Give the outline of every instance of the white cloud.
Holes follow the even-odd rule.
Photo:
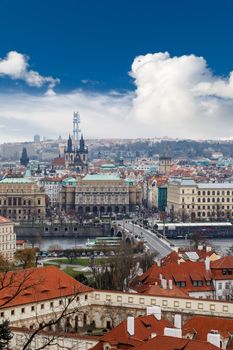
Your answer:
[[[233,73],[231,72],[228,78],[219,77],[214,75],[208,67],[206,62],[203,57],[198,57],[194,55],[186,55],[178,57],[171,57],[167,52],[161,53],[149,54],[135,58],[130,74],[134,79],[136,87],[136,95],[133,101],[133,106],[131,112],[131,116],[140,122],[153,128],[156,135],[167,135],[175,137],[207,138],[212,137],[233,137]]]
[[[82,129],[86,137],[142,137],[165,136],[187,138],[222,138],[233,137],[233,72],[227,77],[215,76],[208,67],[204,58],[193,55],[186,55],[178,57],[172,57],[167,53],[156,53],[137,57],[133,62],[130,74],[135,84],[135,91],[122,94],[114,90],[108,93],[91,93],[84,90],[72,91],[68,93],[55,95],[51,87],[44,96],[35,96],[28,94],[6,94],[0,93],[0,124],[5,125],[4,133],[0,133],[1,140],[12,139],[32,139],[32,134],[39,133],[48,137],[56,137],[60,134],[66,137],[72,128],[72,112],[77,110],[81,113]],[[16,79],[20,76],[22,71],[30,72],[27,67],[23,69],[25,60],[20,58],[18,65],[6,65],[2,67],[3,61],[0,62],[0,71],[4,70],[6,74]],[[33,75],[34,83],[40,85],[40,79]],[[14,128],[19,129],[23,126],[23,131],[18,132],[12,129],[14,123]],[[11,63],[11,59],[6,61]]]
[[[7,76],[12,79],[17,80],[19,79],[24,81],[30,86],[40,87],[44,85],[44,84],[48,84],[50,90],[60,81],[52,77],[46,77],[42,76],[37,72],[29,69],[28,56],[22,54],[15,51],[10,51],[4,59],[0,59],[0,76]]]

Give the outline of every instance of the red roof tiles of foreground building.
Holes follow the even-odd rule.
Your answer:
[[[184,336],[189,333],[193,334],[195,335],[195,339],[200,340],[206,340],[207,338],[207,334],[212,330],[217,330],[222,337],[224,338],[228,338],[232,333],[233,335],[233,319],[227,318],[214,317],[202,316],[194,316],[184,324],[182,330],[183,328],[183,334]]]
[[[141,286],[137,288],[137,292],[143,294],[160,296],[169,297],[175,297],[186,298],[189,296],[188,292],[185,291],[175,286],[174,285],[172,289],[165,289],[158,285],[154,285],[150,286]],[[142,287],[141,289],[139,288]]]
[[[173,328],[172,323],[167,320],[162,319],[158,321],[154,315],[150,315],[148,316],[138,317],[134,319],[134,335],[130,336],[127,330],[127,321],[124,321],[114,328],[101,338],[101,342],[91,349],[94,350],[103,350],[103,344],[107,342],[114,348],[121,349],[127,349],[136,346],[149,339],[150,339],[152,333],[156,333],[156,334],[160,335],[164,334],[164,328],[166,327]]]
[[[185,262],[183,260],[187,261],[191,260],[190,259],[186,253],[193,252],[197,254],[199,258],[198,259],[197,261],[204,261],[207,257],[211,257],[212,255],[216,255],[216,257],[218,257],[216,252],[213,250],[206,251],[206,249],[195,249],[179,248],[178,251],[179,252],[173,251],[166,256],[162,259],[161,260],[161,265],[164,265],[172,263],[178,263],[179,259],[181,262]]]
[[[134,350],[182,350],[215,350],[219,349],[219,348],[205,341],[201,341],[188,339],[183,339],[172,337],[166,336],[162,336],[158,335],[150,340],[134,348]]]
[[[48,267],[33,268],[24,270],[19,270],[12,272],[8,272],[0,275],[0,308],[4,306],[8,307],[30,303],[53,299],[68,296],[74,295],[78,293],[84,293],[92,290],[93,289],[77,281],[53,265]]]
[[[132,283],[132,288],[136,290],[141,285],[148,285],[159,284],[160,286],[161,280],[161,276],[167,280],[172,280],[176,282],[185,282],[185,286],[182,287],[182,290],[189,292],[208,291],[214,290],[212,284],[210,283],[207,285],[206,281],[212,281],[212,275],[210,270],[206,270],[204,262],[192,262],[188,261],[188,262],[178,264],[176,263],[171,263],[162,267],[155,264],[142,275],[136,278]],[[192,281],[203,281],[203,286],[194,286]]]
[[[232,268],[233,270],[233,256],[226,256],[224,257],[212,262],[211,265],[211,269],[219,269]]]

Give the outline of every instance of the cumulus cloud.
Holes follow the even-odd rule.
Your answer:
[[[41,75],[37,72],[33,70],[29,69],[28,59],[29,60],[28,56],[22,54],[15,51],[10,51],[4,59],[0,59],[0,76],[7,76],[12,79],[16,80],[17,79],[25,81],[29,86],[40,87],[48,83],[50,93],[55,86],[60,80],[54,78],[50,76],[49,77],[45,77]]]
[[[152,54],[136,57],[133,63],[130,74],[133,78],[136,86],[135,97],[132,102],[131,116],[140,122],[154,128],[154,133],[161,136],[166,135],[176,137],[192,138],[229,137],[233,137],[233,73],[231,72],[227,78],[215,76],[209,68],[204,58],[193,55],[186,55],[178,57],[170,57],[169,52]]]
[[[176,57],[171,57],[168,52],[144,55],[136,57],[132,64],[130,75],[135,85],[135,90],[122,94],[117,91],[113,91],[106,93],[92,93],[83,89],[55,95],[51,86],[44,96],[34,96],[30,94],[6,94],[0,93],[0,124],[5,125],[0,131],[1,139],[6,142],[6,138],[16,139],[31,138],[33,134],[39,133],[48,137],[57,137],[60,133],[65,138],[72,128],[72,113],[76,110],[80,111],[82,123],[82,130],[87,137],[97,138],[118,137],[126,138],[139,137],[169,136],[175,138],[233,138],[233,75],[231,71],[227,77],[216,76],[208,66],[204,58],[193,55],[187,55]],[[12,59],[0,61],[0,75],[3,69],[4,74],[16,79],[24,72],[29,73],[28,65],[24,66],[25,59],[21,57],[21,62],[16,65],[7,64],[2,66],[3,62],[12,62]],[[12,129],[10,123],[12,117],[18,129],[23,124],[23,130],[18,133]],[[41,77],[42,80],[33,79],[35,86],[46,83],[50,77]]]

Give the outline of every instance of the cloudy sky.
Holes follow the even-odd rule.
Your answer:
[[[160,1],[146,0],[142,2],[115,0],[110,1],[80,0],[50,0],[43,2],[36,0],[12,1],[3,0],[1,4],[0,19],[0,130],[1,142],[23,140],[31,140],[36,133],[49,137],[67,136],[72,126],[72,113],[77,110],[81,113],[82,130],[87,137],[97,138],[108,137],[160,137],[164,136],[184,138],[233,138],[233,52],[231,16],[233,7],[229,1],[214,2],[211,6],[208,0],[192,1],[187,5],[187,1]]]

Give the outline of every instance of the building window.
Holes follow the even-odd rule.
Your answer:
[[[50,308],[53,308],[54,304],[53,302],[50,302]]]
[[[21,313],[25,313],[25,308],[21,308]]]
[[[44,304],[41,304],[41,309],[44,309]]]
[[[35,311],[35,306],[31,306],[31,311]]]
[[[11,310],[11,315],[15,315],[15,310]]]

